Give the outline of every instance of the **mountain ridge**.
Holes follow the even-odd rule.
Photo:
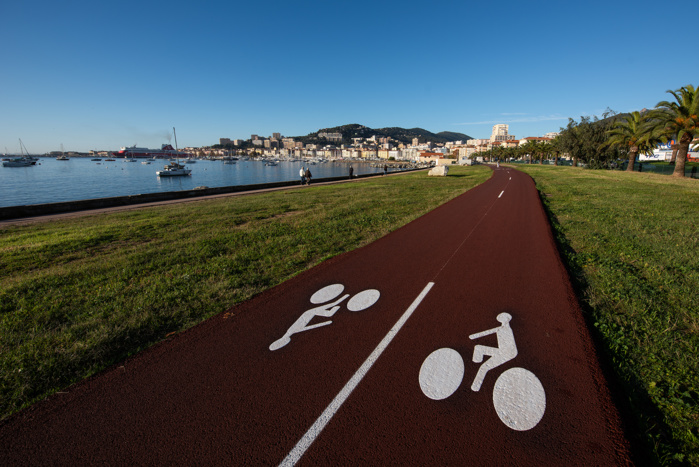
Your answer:
[[[293,138],[308,144],[319,143],[321,144],[329,142],[324,138],[319,137],[319,133],[342,133],[342,143],[347,144],[351,144],[353,138],[389,137],[399,142],[408,144],[412,143],[413,138],[418,138],[419,143],[424,143],[428,141],[436,143],[442,143],[473,139],[471,136],[461,133],[443,131],[436,134],[422,128],[413,128],[407,129],[399,127],[389,127],[374,129],[358,124],[348,124],[329,128],[324,128],[304,136],[298,136]]]

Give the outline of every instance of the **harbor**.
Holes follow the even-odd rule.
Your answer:
[[[49,157],[39,157],[35,165],[23,167],[0,167],[0,207],[20,206],[156,193],[193,190],[200,187],[212,188],[282,182],[299,180],[299,170],[303,167],[310,168],[314,179],[349,176],[349,166],[353,167],[355,176],[364,174],[381,173],[384,166],[373,161],[275,160],[270,166],[269,161],[248,159],[232,160],[190,160],[184,164],[191,173],[186,176],[162,177],[157,175],[170,161],[166,159],[132,159],[94,160],[82,157],[72,157],[67,161]],[[403,170],[389,165],[389,171]]]

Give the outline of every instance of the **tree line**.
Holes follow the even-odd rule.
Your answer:
[[[528,141],[525,145],[511,148],[497,147],[480,154],[490,158],[507,159],[528,157],[530,162],[537,159],[542,164],[544,159],[553,159],[556,166],[561,155],[566,155],[572,159],[574,167],[583,162],[590,168],[606,168],[613,167],[618,159],[628,159],[627,171],[632,171],[638,154],[650,154],[662,143],[672,143],[672,157],[670,164],[674,165],[673,176],[684,177],[686,160],[689,149],[695,137],[699,136],[699,91],[691,84],[674,91],[668,90],[675,100],[659,102],[652,110],[635,111],[627,114],[618,114],[608,108],[601,118],[581,117],[579,122],[570,118],[566,127],[561,129],[560,134],[551,141],[545,142]]]

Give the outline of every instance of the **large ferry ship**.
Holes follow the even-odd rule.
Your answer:
[[[132,158],[185,158],[194,157],[194,154],[182,152],[179,152],[169,144],[163,144],[159,150],[158,149],[140,148],[135,146],[131,147],[123,147],[117,152],[113,154],[117,157]]]

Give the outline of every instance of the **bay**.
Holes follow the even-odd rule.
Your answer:
[[[245,185],[300,180],[299,171],[302,166],[309,167],[308,161],[290,162],[283,161],[274,166],[268,166],[262,161],[238,161],[234,164],[225,164],[221,161],[200,160],[186,166],[193,171],[190,176],[178,177],[159,177],[155,174],[168,162],[160,159],[145,165],[140,159],[135,162],[126,162],[123,158],[112,161],[92,161],[88,158],[72,158],[66,161],[58,161],[53,158],[41,157],[34,167],[0,167],[0,207],[38,204],[150,193],[189,190],[201,186],[216,187]],[[345,161],[335,161],[309,165],[314,179],[330,177],[347,176],[350,164],[354,169],[354,174],[379,173],[382,169],[370,166],[369,162]]]

